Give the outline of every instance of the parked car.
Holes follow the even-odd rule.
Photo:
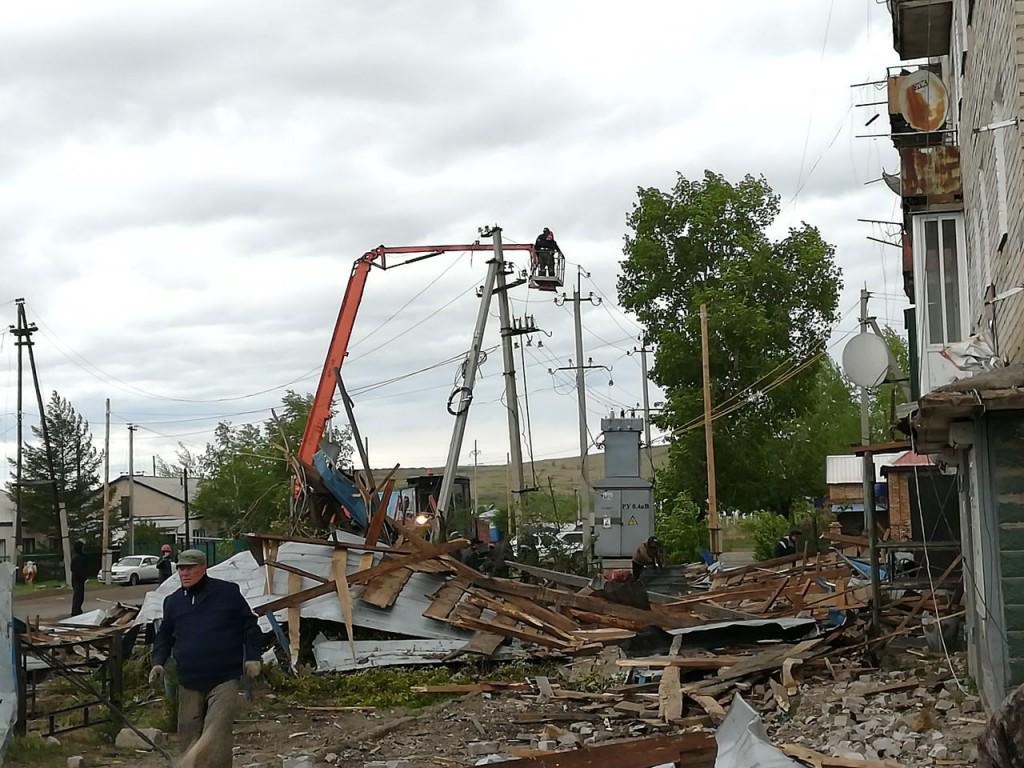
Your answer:
[[[111,568],[111,583],[135,586],[143,582],[159,582],[159,573],[157,567],[159,558],[155,556],[138,555],[123,557],[113,564]],[[103,576],[101,572],[97,577],[101,580]]]

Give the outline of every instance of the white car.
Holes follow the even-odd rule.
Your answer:
[[[155,556],[125,556],[111,566],[111,582],[117,584],[136,585],[143,582],[159,582],[160,578],[157,566],[159,558]]]

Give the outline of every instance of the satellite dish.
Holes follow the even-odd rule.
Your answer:
[[[901,115],[913,129],[928,133],[939,130],[945,124],[948,113],[948,96],[946,88],[941,79],[928,70],[922,69],[899,78],[896,85],[896,104]]]
[[[902,185],[900,173],[894,174],[889,174],[883,168],[882,173],[882,179],[891,191],[898,196],[902,196]]]
[[[885,380],[889,367],[889,349],[883,338],[875,334],[862,332],[850,340],[844,348],[842,356],[842,365],[847,377],[857,385],[868,388],[876,387]]]

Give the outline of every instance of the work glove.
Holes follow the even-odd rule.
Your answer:
[[[150,686],[154,688],[161,688],[165,671],[163,665],[154,665],[151,670],[148,679]]]
[[[247,678],[251,680],[256,679],[260,674],[263,666],[259,660],[253,660],[251,661],[245,661],[244,666],[244,673]]]

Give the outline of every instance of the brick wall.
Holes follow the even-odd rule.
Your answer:
[[[1018,116],[1024,101],[1024,0],[994,0],[976,3],[970,25],[966,24],[966,1],[954,2],[953,42],[948,63],[950,89],[958,122],[966,220],[968,274],[972,324],[976,329],[986,315],[983,300],[988,282],[994,283],[996,293],[1024,282],[1024,148],[1020,125],[976,135],[973,129]],[[996,308],[999,351],[1014,362],[1024,361],[1024,294],[1000,302]],[[1000,184],[997,142],[1001,142],[1005,177]],[[1000,214],[1001,198],[1005,198],[1005,217]]]
[[[911,519],[912,511],[909,483],[912,472],[889,470],[888,477],[889,530],[887,539],[893,541],[907,541],[912,539],[912,523]]]

